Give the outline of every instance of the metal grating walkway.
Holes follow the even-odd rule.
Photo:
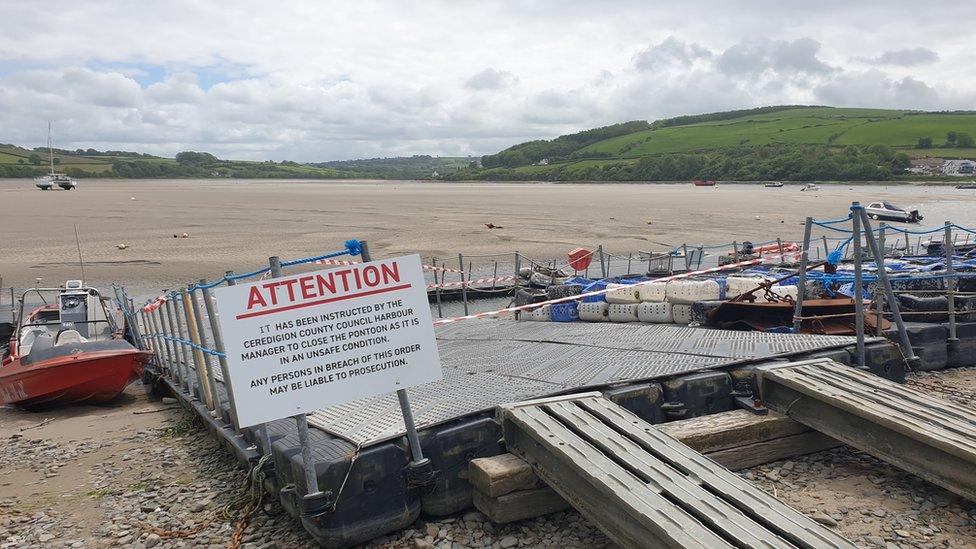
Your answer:
[[[740,548],[853,548],[854,544],[757,488],[721,466],[596,393],[556,398],[498,407],[507,449],[529,462],[540,477],[621,547]]]
[[[440,381],[409,389],[412,408],[418,428],[429,427],[472,414],[489,411],[499,404],[574,392],[611,383],[651,379],[732,365],[740,360],[770,358],[854,344],[851,337],[774,334],[724,331],[661,325],[517,322],[504,320],[466,322],[438,327],[437,333],[444,378]],[[403,435],[405,431],[396,396],[390,395],[363,399],[318,411],[309,416],[309,424],[359,445],[366,446]]]

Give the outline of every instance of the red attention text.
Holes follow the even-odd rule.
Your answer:
[[[324,274],[313,274],[273,280],[250,287],[245,312],[235,318],[240,319],[274,313],[294,309],[404,289],[410,287],[410,284],[399,284],[401,280],[399,266],[396,262],[330,271]]]

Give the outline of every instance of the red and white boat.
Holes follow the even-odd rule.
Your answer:
[[[6,349],[0,349],[0,404],[10,404],[27,409],[38,409],[80,403],[99,403],[111,401],[118,397],[130,382],[140,377],[151,356],[150,352],[137,349],[123,337],[123,331],[110,311],[108,299],[102,298],[96,289],[84,286],[81,281],[68,281],[63,288],[33,288],[25,291],[21,298],[16,324]],[[40,303],[31,309],[24,303],[36,298]]]

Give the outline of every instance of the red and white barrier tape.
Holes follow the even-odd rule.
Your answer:
[[[347,266],[356,265],[360,262],[345,260],[327,259],[325,260],[318,260],[314,262],[317,264]],[[422,266],[425,271],[436,271],[460,274],[464,274],[463,271],[450,268],[427,265]]]
[[[575,301],[587,297],[603,295],[612,291],[616,291],[626,287],[633,287],[670,281],[765,263],[785,262],[788,257],[790,261],[795,261],[801,256],[799,252],[777,255],[768,255],[755,259],[738,262],[692,272],[678,274],[667,277],[650,280],[613,288],[594,291],[576,295],[559,298],[537,303],[505,308],[493,311],[484,312],[444,319],[438,319],[433,322],[434,326],[472,319],[484,318],[531,309],[546,305]]]
[[[142,307],[142,311],[147,312],[153,312],[161,306],[168,300],[165,295],[161,295],[151,302]]]
[[[517,280],[518,277],[514,276],[504,276],[502,277],[491,277],[472,280],[451,282],[438,284],[429,284],[425,287],[429,290],[436,289],[443,289],[456,287],[469,286],[479,284],[486,284],[494,282],[508,282]]]

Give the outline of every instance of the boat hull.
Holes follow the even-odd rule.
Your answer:
[[[82,403],[103,403],[116,399],[129,383],[140,377],[151,356],[150,352],[129,348],[74,353],[27,364],[17,359],[0,369],[0,404],[9,404],[30,410]]]

